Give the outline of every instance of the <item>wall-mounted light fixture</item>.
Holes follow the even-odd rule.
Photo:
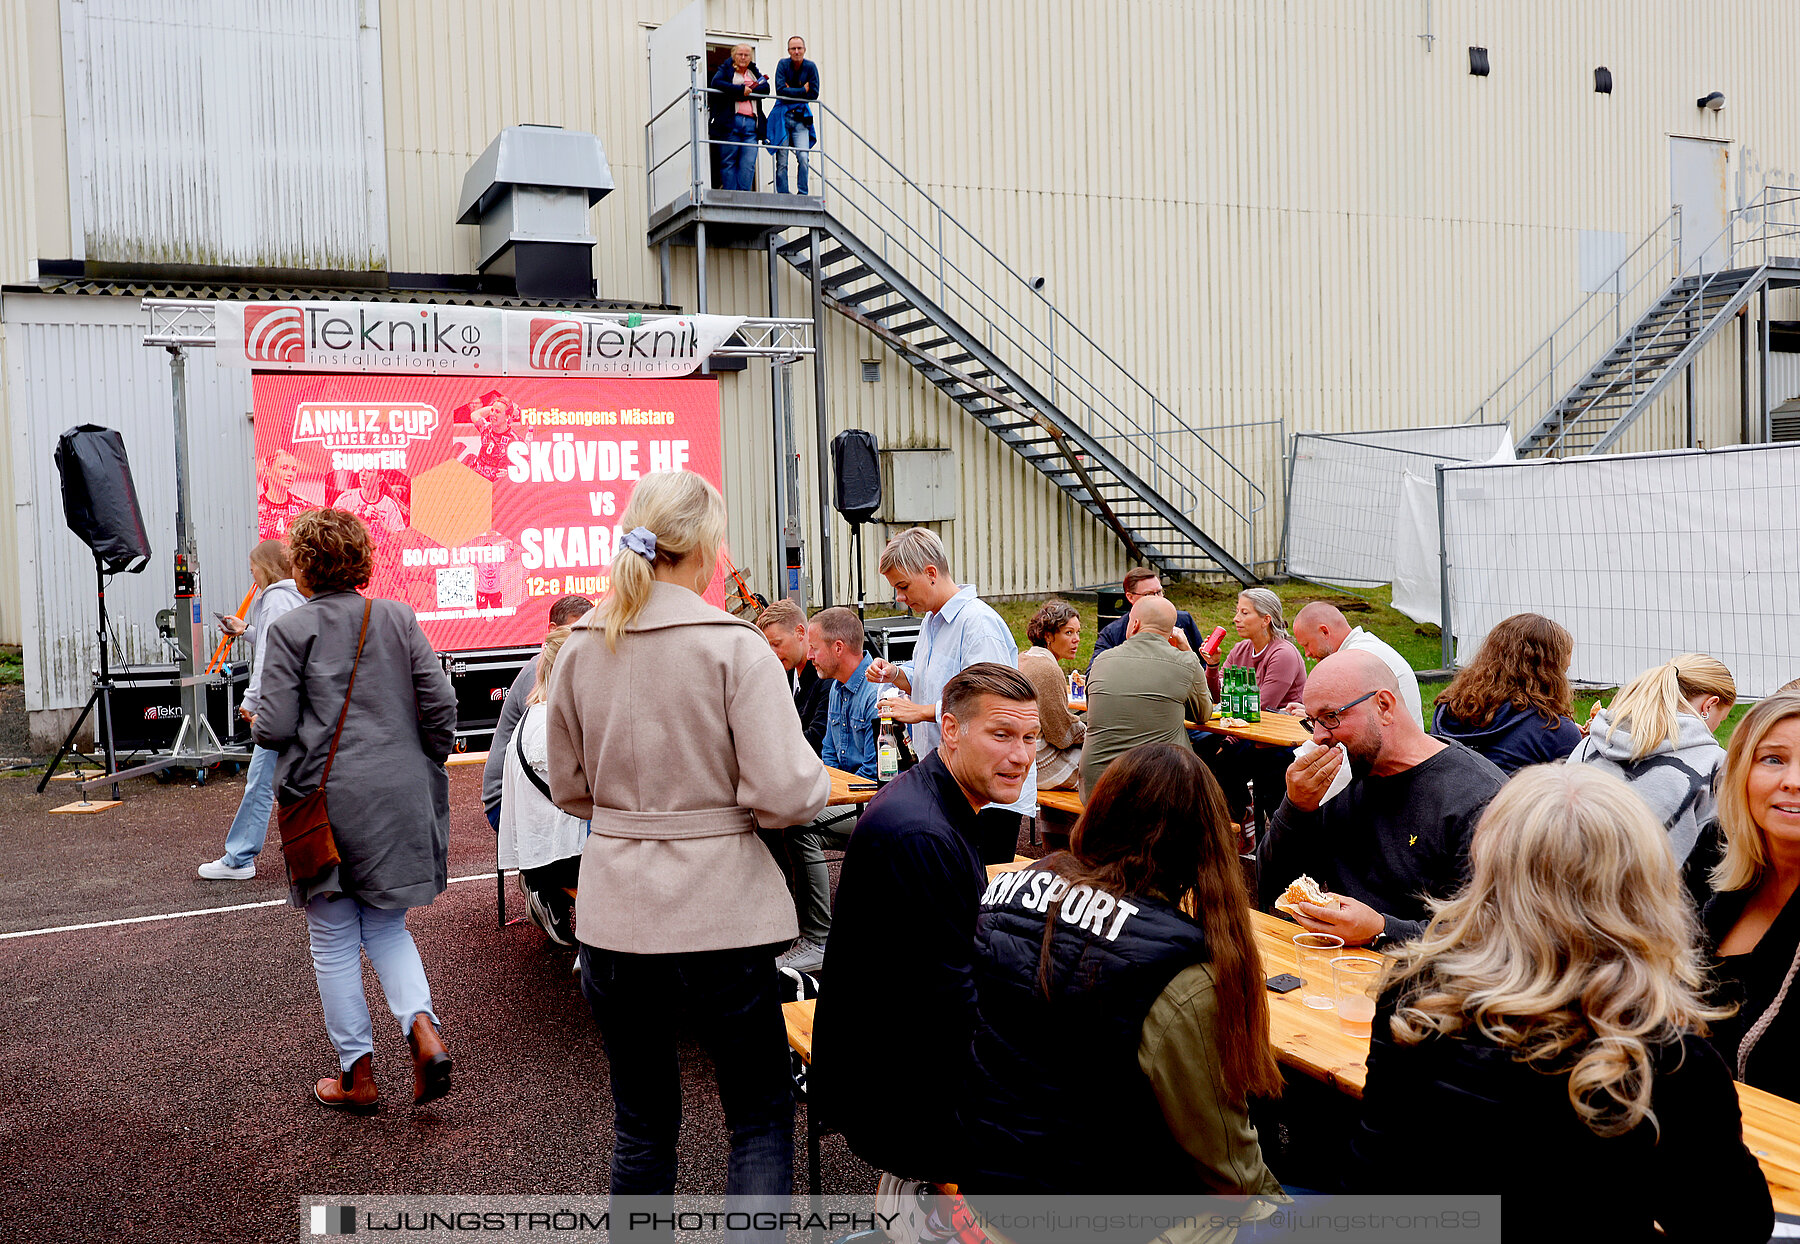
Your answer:
[[[1469,49],[1470,71],[1471,76],[1490,76],[1490,66],[1488,49],[1484,47],[1471,46]]]
[[[1714,91],[1696,100],[1697,107],[1716,112],[1722,110],[1725,105],[1725,97],[1723,93],[1718,91]]]
[[[1610,70],[1603,66],[1594,69],[1594,89],[1596,93],[1609,94],[1613,92],[1613,78]]]

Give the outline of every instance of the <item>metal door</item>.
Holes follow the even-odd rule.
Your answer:
[[[704,140],[705,116],[691,121],[688,105],[674,102],[684,98],[690,87],[689,55],[706,57],[706,0],[695,0],[648,35],[648,61],[650,134],[648,155],[650,162],[649,209],[652,214],[688,194],[694,179],[693,151],[688,150],[695,124],[700,127],[700,139]],[[702,155],[702,178],[706,177]]]
[[[1671,203],[1681,208],[1681,263],[1684,271],[1697,259],[1701,260],[1698,271],[1719,271],[1728,263],[1726,238],[1722,235],[1726,225],[1729,146],[1727,142],[1671,136],[1670,143]]]

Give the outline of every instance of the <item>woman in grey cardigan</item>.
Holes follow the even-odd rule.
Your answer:
[[[254,736],[259,746],[278,750],[276,787],[284,802],[317,789],[348,694],[341,739],[326,787],[326,803],[342,864],[307,887],[290,886],[290,903],[305,908],[325,1023],[342,1072],[318,1081],[314,1096],[327,1107],[371,1113],[379,1100],[372,1073],[372,1026],[362,983],[361,958],[365,950],[415,1058],[414,1102],[421,1105],[450,1091],[450,1067],[419,954],[405,923],[408,907],[428,905],[447,885],[448,791],[444,762],[452,748],[456,718],[455,695],[409,607],[391,600],[367,600],[367,632],[359,663],[355,655],[365,616],[365,599],[359,592],[373,572],[373,543],[363,521],[344,511],[320,508],[297,517],[290,527],[290,551],[296,584],[308,601],[270,626]]]

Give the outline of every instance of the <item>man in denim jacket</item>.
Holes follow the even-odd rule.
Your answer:
[[[809,153],[817,141],[816,123],[808,101],[819,100],[820,74],[815,63],[805,58],[806,42],[797,34],[788,40],[788,58],[778,63],[774,73],[775,92],[778,102],[768,120],[766,140],[771,148],[775,172],[775,193],[788,194],[787,151],[793,148],[798,167],[797,188],[800,195],[809,195]]]
[[[809,657],[820,676],[829,682],[830,703],[822,757],[824,764],[873,782],[877,774],[878,727],[875,716],[880,687],[865,678],[872,658],[863,652],[864,628],[854,611],[836,606],[817,613],[807,626]],[[788,831],[787,844],[801,936],[778,961],[779,966],[805,972],[818,971],[831,922],[831,894],[824,849],[843,849],[856,822],[856,806],[830,806],[810,824]]]

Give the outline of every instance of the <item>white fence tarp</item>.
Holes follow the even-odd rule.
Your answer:
[[[1418,623],[1442,626],[1442,596],[1440,535],[1435,472],[1427,477],[1408,471],[1404,473],[1394,523],[1394,576],[1392,582],[1392,607]]]
[[[1515,612],[1538,612],[1559,621],[1576,639],[1571,678],[1615,685],[1684,651],[1707,652],[1730,667],[1742,696],[1764,697],[1800,673],[1800,445],[1759,445],[1707,451],[1569,458],[1507,465],[1454,467],[1443,471],[1453,624],[1459,665],[1469,660],[1494,624]]]
[[[1294,456],[1287,517],[1286,564],[1290,575],[1335,584],[1372,586],[1392,583],[1396,572],[1394,534],[1404,473],[1432,476],[1435,464],[1511,460],[1514,452],[1509,428],[1506,424],[1472,424],[1441,427],[1349,433],[1296,433],[1293,444]]]

